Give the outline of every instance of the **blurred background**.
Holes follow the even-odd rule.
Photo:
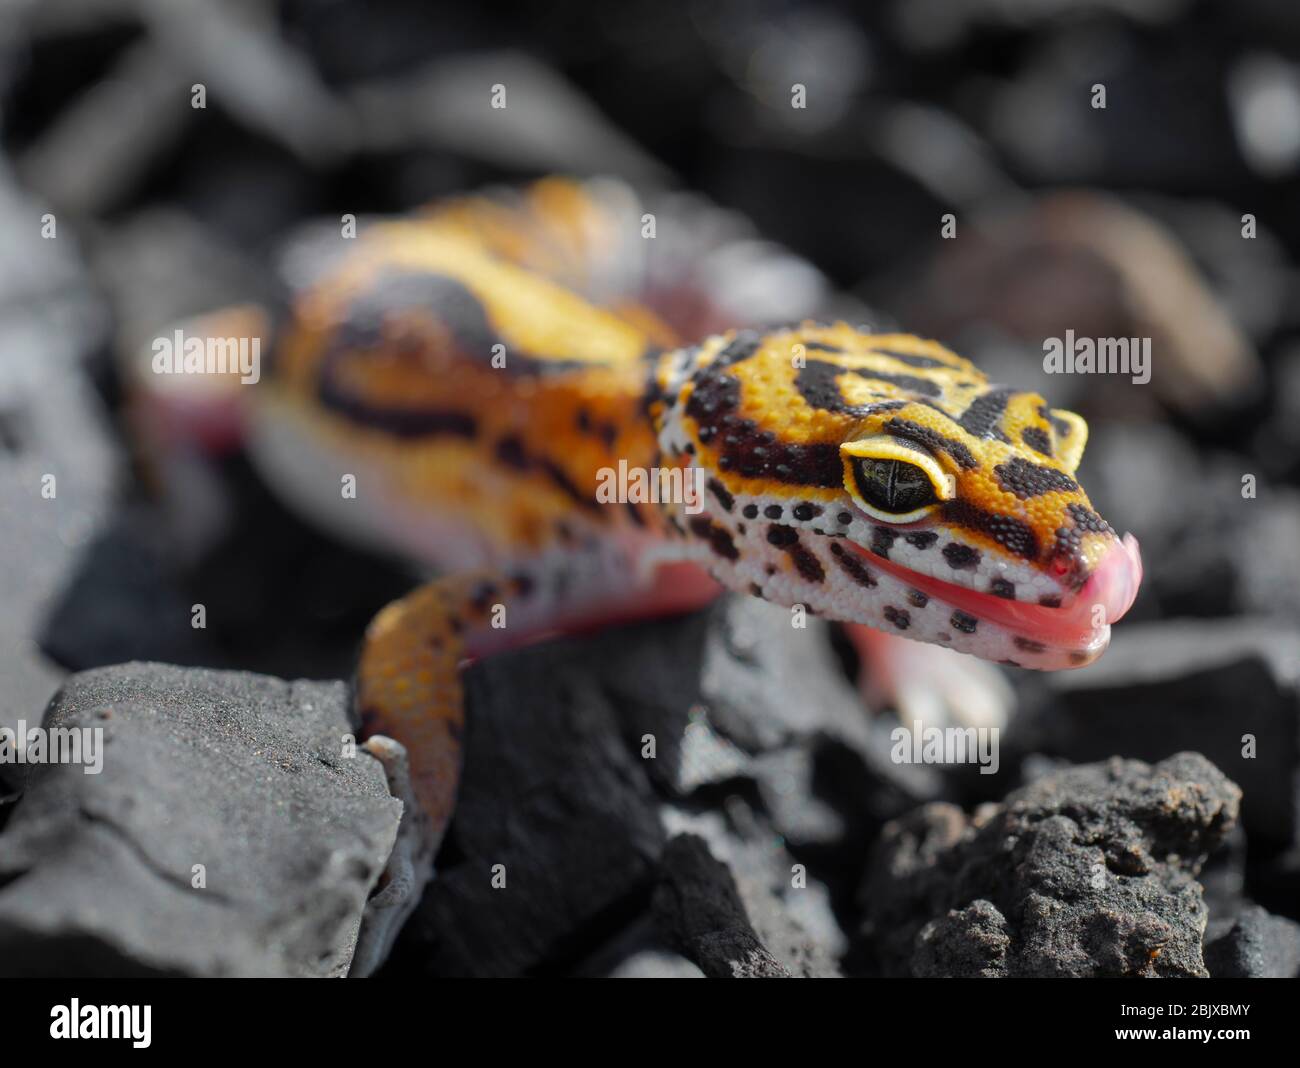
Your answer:
[[[0,506],[7,561],[0,583],[0,721],[34,717],[67,672],[138,658],[326,679],[345,676],[370,613],[410,585],[403,566],[341,546],[281,508],[237,451],[203,463],[141,448],[120,360],[179,319],[234,302],[275,300],[279,249],[299,225],[322,216],[401,212],[448,193],[548,174],[617,175],[641,187],[690,189],[750,217],[761,232],[807,258],[883,325],[940,338],[998,379],[1038,390],[1091,423],[1081,480],[1111,525],[1140,536],[1148,573],[1143,593],[1103,662],[1076,677],[1016,678],[1025,711],[1015,742],[1036,760],[1163,757],[1184,747],[1204,751],[1245,788],[1250,857],[1232,869],[1261,902],[1295,915],[1300,866],[1296,850],[1296,675],[1300,644],[1300,9],[1292,0],[898,0],[869,3],[428,4],[419,0],[7,0],[0,12]],[[1125,376],[1044,376],[1042,339],[1065,334],[1153,338],[1152,381],[1137,387]],[[59,514],[29,504],[42,471],[61,471]],[[207,630],[158,625],[207,604]],[[484,122],[490,86],[507,85],[509,107]],[[1237,760],[1243,729],[1261,737],[1258,760]],[[964,800],[1006,789],[971,778]],[[940,238],[944,214],[955,216],[957,240]],[[794,84],[806,86],[806,108],[789,106]],[[206,108],[190,106],[195,83],[206,87]]]

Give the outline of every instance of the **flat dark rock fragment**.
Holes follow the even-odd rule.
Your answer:
[[[289,682],[258,675],[134,663],[74,675],[53,700],[44,727],[103,729],[102,771],[90,775],[78,764],[32,764],[27,789],[0,837],[0,971],[12,975],[337,975],[346,973],[364,904],[391,850],[401,806],[389,793],[383,767],[363,750],[347,755],[349,693],[343,683]]]
[[[668,938],[680,948],[684,956],[697,963],[706,976],[724,978],[788,978],[791,974],[765,947],[751,925],[728,867],[712,856],[704,840],[694,835],[682,835],[670,840],[662,858],[663,874],[654,896],[654,908]]]

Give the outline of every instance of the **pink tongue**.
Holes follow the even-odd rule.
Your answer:
[[[873,565],[904,583],[979,619],[986,620],[1022,636],[1056,647],[1087,648],[1093,643],[1100,628],[1118,621],[1133,604],[1142,576],[1142,566],[1137,539],[1131,534],[1126,534],[1122,542],[1117,542],[1104,556],[1077,596],[1066,607],[1052,608],[997,597],[915,572],[859,548],[858,552]],[[1093,615],[1096,605],[1102,608],[1095,629]]]

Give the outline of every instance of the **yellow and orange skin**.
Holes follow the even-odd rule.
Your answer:
[[[690,607],[725,587],[990,658],[1046,669],[1084,664],[1104,650],[1109,620],[1067,641],[1043,643],[1011,623],[967,631],[945,625],[944,590],[1007,600],[1031,622],[1088,594],[1089,580],[1117,541],[1073,477],[1087,436],[1086,424],[1032,393],[995,389],[971,363],[937,343],[904,334],[876,335],[844,323],[720,332],[693,346],[663,309],[599,291],[609,221],[576,183],[549,179],[510,199],[465,197],[417,218],[375,224],[295,298],[260,403],[263,415],[342,471],[362,471],[364,508],[404,518],[391,529],[453,531],[425,555],[445,567],[468,569],[437,579],[383,610],[369,628],[357,675],[357,705],[368,731],[397,738],[409,751],[413,786],[436,842],[453,808],[463,723],[460,665],[469,657],[599,618]],[[850,460],[865,441],[923,453],[944,478],[947,498],[919,520],[896,525],[865,515],[853,493]],[[622,462],[640,468],[697,467],[709,488],[702,513],[688,513],[681,504],[605,504],[595,497],[601,472]],[[597,582],[552,583],[559,561],[598,557]],[[647,561],[661,557],[683,561],[657,583]],[[403,547],[424,545],[414,532]]]

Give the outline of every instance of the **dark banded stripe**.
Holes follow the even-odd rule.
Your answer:
[[[1010,399],[1019,391],[1006,387],[994,387],[977,396],[958,420],[959,425],[970,434],[979,438],[995,438],[1004,442],[1010,442],[1000,424]]]

